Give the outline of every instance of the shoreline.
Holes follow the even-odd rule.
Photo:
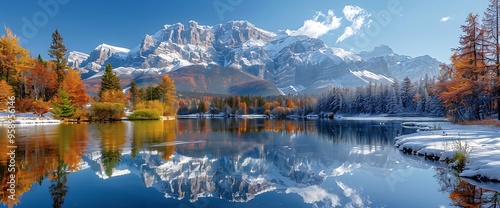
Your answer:
[[[407,135],[396,137],[394,146],[404,153],[416,155],[439,161],[451,161],[454,156],[457,152],[462,151],[460,147],[467,147],[469,148],[463,171],[459,173],[460,177],[473,179],[485,182],[500,182],[500,128],[494,126],[472,125],[462,125],[446,123],[438,123],[439,128],[427,131],[422,131]]]

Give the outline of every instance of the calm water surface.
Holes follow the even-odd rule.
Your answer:
[[[3,135],[7,135],[5,126],[0,126],[0,162],[2,207],[13,205],[17,207],[336,207],[441,207],[483,205],[500,207],[498,193],[474,185],[458,178],[441,163],[403,154],[393,147],[393,140],[396,135],[412,133],[410,129],[402,129],[399,121],[339,121],[319,120],[315,121],[250,119],[250,120],[223,119],[207,120],[188,119],[175,121],[154,121],[84,124],[69,124],[46,126],[16,126],[16,159],[17,171],[16,201],[8,200],[7,141]]]

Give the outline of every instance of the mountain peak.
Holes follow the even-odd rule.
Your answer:
[[[381,45],[376,47],[371,51],[362,51],[358,54],[365,59],[369,59],[377,57],[384,57],[394,55],[394,53],[392,49],[389,46],[385,45]]]
[[[103,43],[99,45],[93,50],[95,50],[99,51],[105,49],[112,50],[118,52],[128,53],[130,50],[126,48],[114,46]]]
[[[68,56],[73,56],[71,55],[76,56],[88,57],[89,55],[85,53],[77,51],[70,51]]]
[[[195,28],[198,27],[198,22],[194,21],[195,20],[190,20],[189,23],[190,27],[191,27]]]
[[[244,20],[231,20],[233,21],[229,21],[227,24],[237,25],[246,26],[255,27],[255,25],[254,25],[248,21]]]
[[[393,52],[393,50],[387,45],[380,45],[380,46],[373,48],[375,49],[371,52],[376,52],[374,51],[387,54],[392,54]]]
[[[259,28],[247,21],[241,20],[228,22],[211,26],[201,25],[192,19],[188,22],[165,25],[153,35],[145,35],[140,43],[132,50],[102,43],[87,58],[73,54],[73,66],[84,68],[87,78],[92,79],[96,78],[94,74],[100,73],[108,63],[121,70],[121,74],[129,79],[137,79],[145,76],[155,78],[160,74],[170,73],[176,81],[179,91],[194,92],[226,93],[247,92],[241,89],[249,87],[255,92],[270,92],[271,87],[254,88],[262,83],[267,83],[287,93],[292,89],[296,92],[303,92],[317,93],[317,90],[327,90],[329,86],[337,86],[352,87],[364,85],[369,82],[384,83],[392,82],[389,78],[398,78],[402,76],[408,76],[416,79],[426,74],[433,76],[439,72],[439,63],[426,56],[416,59],[403,55],[397,55],[388,45],[380,45],[369,51],[364,51],[358,54],[339,48],[328,47],[321,39],[304,36],[290,36],[285,34],[270,32]]]
[[[79,68],[82,62],[83,62],[88,59],[89,55],[89,54],[84,53],[76,51],[72,51],[67,55],[68,65],[69,65],[75,68]]]

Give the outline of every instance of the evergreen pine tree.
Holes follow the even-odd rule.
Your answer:
[[[56,74],[57,72],[57,80],[59,84],[63,81],[64,77],[65,70],[67,69],[67,62],[66,57],[65,59],[67,49],[63,43],[63,39],[57,29],[56,29],[54,33],[52,35],[52,40],[49,51],[49,56],[54,59]]]
[[[138,103],[140,98],[139,94],[139,90],[136,82],[134,81],[132,81],[129,93],[129,97],[132,109],[135,109],[136,104]]]
[[[58,117],[63,118],[68,118],[74,115],[74,114],[76,110],[75,108],[71,103],[70,97],[69,94],[63,89],[59,91],[60,102],[56,103],[54,107],[51,111],[52,113]]]
[[[112,66],[109,64],[107,64],[103,75],[101,81],[101,85],[100,89],[98,93],[100,99],[104,91],[111,90],[121,91],[121,86],[120,79],[112,70]]]
[[[411,105],[411,101],[412,101],[414,96],[412,92],[413,90],[413,85],[409,77],[406,77],[401,84],[401,100],[403,109],[406,110],[412,107]]]

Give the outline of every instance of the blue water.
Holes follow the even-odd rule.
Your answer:
[[[16,207],[248,207],[445,207],[460,205],[459,200],[450,196],[453,191],[464,190],[462,182],[445,168],[445,164],[403,154],[393,147],[393,139],[397,135],[410,133],[414,130],[403,129],[398,121],[265,120],[261,119],[240,120],[230,119],[198,120],[194,118],[175,121],[150,121],[97,124],[68,124],[49,126],[17,126],[17,150],[16,161],[22,170],[16,174],[24,179],[18,180],[17,203],[2,197],[2,207],[12,204]],[[2,157],[0,170],[6,173],[6,158]],[[491,195],[486,189],[483,198],[487,198]],[[5,127],[0,127],[0,133],[6,133]],[[6,181],[6,174],[2,174],[2,181]]]

